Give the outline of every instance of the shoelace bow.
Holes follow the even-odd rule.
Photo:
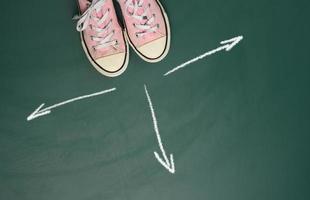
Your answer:
[[[95,35],[92,35],[91,38],[93,41],[97,42],[97,45],[93,46],[93,49],[96,50],[105,48],[111,46],[114,48],[117,48],[118,42],[117,40],[113,40],[113,36],[115,31],[113,30],[109,32],[110,29],[112,25],[112,19],[105,25],[101,28],[99,27],[102,25],[108,20],[110,9],[106,10],[100,18],[97,17],[99,12],[101,12],[103,6],[105,2],[105,0],[94,0],[91,2],[88,1],[88,7],[86,11],[80,16],[77,15],[73,17],[74,20],[78,20],[77,23],[76,29],[80,32],[84,30],[85,30],[89,25],[91,29],[95,31]],[[97,23],[93,24],[91,23],[91,19],[95,21]],[[109,33],[105,35],[104,37],[104,33]],[[95,15],[92,14],[95,12]]]
[[[136,32],[136,37],[141,37],[146,34],[155,32],[159,28],[159,24],[153,24],[155,21],[155,13],[150,16],[148,16],[151,5],[150,4],[146,5],[144,5],[144,0],[125,0],[126,10],[127,14],[132,17],[140,21],[140,23],[138,24],[134,23],[133,26],[138,29],[140,30]],[[142,12],[141,14],[141,10],[143,10]]]

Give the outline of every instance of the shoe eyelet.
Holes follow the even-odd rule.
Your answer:
[[[135,23],[131,24],[135,27],[136,27],[136,24]]]
[[[137,33],[135,34],[136,38],[139,38],[139,35]]]
[[[151,4],[149,2],[148,7],[151,7]]]
[[[159,28],[161,26],[158,24],[156,24],[157,28]]]

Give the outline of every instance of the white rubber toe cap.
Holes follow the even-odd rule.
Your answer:
[[[121,74],[124,70],[120,69],[122,68],[126,68],[127,63],[125,62],[126,56],[126,52],[122,53],[115,54],[97,59],[95,60],[96,62],[103,70],[99,70],[102,71],[105,75],[112,76],[116,76]]]
[[[164,53],[166,46],[167,41],[167,37],[165,36],[163,37],[162,37],[146,44],[136,49],[138,49],[138,50],[141,54],[149,59],[156,59],[157,62],[163,58],[164,58]]]

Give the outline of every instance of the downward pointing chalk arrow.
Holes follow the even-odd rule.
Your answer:
[[[243,39],[243,36],[238,36],[231,39],[220,42],[223,46],[221,46],[213,50],[206,52],[203,54],[184,63],[175,67],[169,71],[164,74],[164,76],[166,76],[182,68],[186,67],[186,66],[195,62],[206,57],[216,53],[223,50],[228,51],[229,51]]]
[[[146,94],[150,109],[153,121],[154,128],[159,145],[162,155],[164,158],[164,160],[161,158],[157,152],[154,152],[154,154],[156,158],[162,166],[163,165],[170,173],[174,174],[175,172],[175,168],[174,163],[173,154],[170,154],[169,160],[163,147],[163,146],[159,132],[157,121],[152,103],[150,96],[147,89],[146,85],[144,85],[145,92]]]
[[[45,105],[44,103],[39,106],[36,110],[27,117],[27,121],[33,120],[34,119],[45,115],[50,114],[52,109],[57,107],[62,106],[69,103],[87,98],[88,98],[100,95],[111,92],[116,90],[116,88],[110,88],[112,89],[105,90],[91,94],[82,96],[67,100],[63,102],[47,107],[43,109],[40,109]]]

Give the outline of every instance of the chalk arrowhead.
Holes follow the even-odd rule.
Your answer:
[[[159,156],[157,152],[154,152],[154,154],[156,158],[162,166],[163,165],[170,173],[174,174],[175,172],[175,167],[174,163],[173,154],[170,154],[170,159],[169,161],[165,155],[164,158],[165,156],[165,161]]]
[[[243,39],[243,36],[238,36],[236,37],[235,37],[231,39],[222,41],[222,42],[219,43],[223,44],[227,44],[224,46],[226,51],[229,51]]]
[[[44,110],[46,109],[39,110],[45,105],[44,103],[42,104],[32,113],[27,117],[27,121],[30,121],[38,117],[49,114],[51,111],[49,110]]]

